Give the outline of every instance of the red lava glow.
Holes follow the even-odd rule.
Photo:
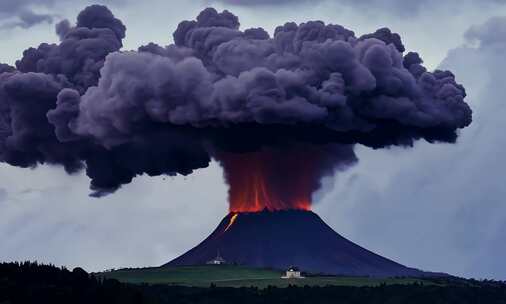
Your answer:
[[[335,157],[335,150],[323,149],[310,146],[296,147],[298,148],[278,150],[273,148],[245,153],[218,153],[216,157],[223,166],[225,178],[229,186],[229,211],[236,214],[243,212],[257,212],[265,210],[273,211],[284,210],[311,210],[311,199],[313,192],[320,187],[320,180],[323,175],[330,172],[336,162]]]

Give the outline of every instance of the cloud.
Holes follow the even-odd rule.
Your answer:
[[[56,0],[42,0],[38,1],[32,0],[5,0],[0,2],[0,29],[6,29],[18,27],[24,28],[28,28],[41,23],[52,23],[56,15],[46,13],[42,13],[35,11],[38,9],[46,10],[50,8],[55,4]]]
[[[0,29],[10,29],[18,27],[26,29],[43,23],[52,24],[55,20],[60,18],[58,14],[62,7],[69,5],[69,1],[61,0],[2,0],[0,3]],[[94,2],[105,3],[123,3],[130,0],[98,0]],[[78,5],[91,2],[87,0],[80,0],[76,1],[72,1],[72,5]]]
[[[27,175],[24,170],[0,165],[0,179],[2,186],[10,189],[8,198],[1,203],[0,220],[0,261],[17,261],[32,260],[66,266],[70,268],[79,266],[89,271],[100,271],[108,268],[159,266],[183,253],[205,237],[214,229],[226,212],[226,191],[218,165],[214,162],[212,170],[203,171],[189,178],[158,178],[142,177],[134,184],[130,185],[117,195],[106,197],[100,201],[87,197],[86,177],[81,174],[70,179],[57,169],[49,167],[40,168]],[[200,185],[200,191],[195,191],[195,185]],[[188,204],[193,201],[206,204]]]
[[[501,127],[501,96],[494,96],[495,90],[502,86],[499,79],[491,80],[503,66],[497,48],[500,37],[487,47],[477,47],[486,40],[480,35],[477,44],[452,50],[442,67],[454,69],[458,81],[465,83],[475,113],[475,126],[465,131],[457,146],[419,145],[411,151],[400,149],[373,151],[362,147],[357,150],[361,161],[355,170],[341,174],[336,190],[315,208],[337,231],[367,247],[409,265],[470,276],[505,279],[504,259],[506,227],[501,199],[504,195],[500,175],[505,169],[497,153],[501,153],[502,138],[497,129],[493,137],[481,140],[472,150],[473,137],[487,137],[476,129]],[[191,177],[163,180],[159,178],[141,177],[118,194],[96,201],[88,198],[87,179],[83,174],[69,178],[57,169],[44,166],[32,171],[1,165],[0,178],[3,187],[19,189],[25,185],[36,185],[38,189],[52,188],[50,197],[39,197],[35,192],[20,194],[28,203],[12,202],[0,212],[0,259],[23,260],[31,259],[73,266],[84,266],[88,270],[101,270],[108,267],[159,265],[194,245],[208,234],[226,210],[226,189],[221,179],[221,169],[215,164],[208,170],[201,170]],[[418,49],[427,55],[433,47],[438,53],[446,52],[447,48],[458,43],[455,37],[462,37],[456,29],[474,19],[477,12],[469,13],[460,22],[456,22],[453,14],[432,27],[427,22],[422,25],[439,30],[419,31],[420,25],[402,18],[382,19],[380,23],[412,26],[408,36],[414,38]],[[136,47],[139,41],[165,41],[167,25],[158,21],[157,29],[152,31],[150,22],[138,30],[130,48]],[[249,9],[255,19],[249,26],[256,26],[267,20],[276,23],[285,19],[273,15],[268,18]],[[364,23],[362,14],[357,13],[344,23],[359,26]],[[185,6],[186,2],[178,4],[178,15],[193,16]],[[457,151],[470,156],[456,163],[451,159]],[[298,20],[315,19],[319,16],[307,17],[304,11],[298,14]],[[143,8],[143,20],[151,21],[150,10]],[[4,51],[18,51],[22,46],[12,45]],[[490,99],[482,92],[491,85]],[[450,186],[451,180],[469,179]],[[135,11],[130,22],[135,22],[139,15]],[[342,21],[342,16],[336,13],[333,20]],[[468,198],[461,189],[470,189]],[[479,11],[481,18],[491,13]],[[428,39],[436,39],[439,43],[427,43]],[[432,66],[441,61],[438,55]],[[205,204],[190,204],[186,202],[205,202]],[[406,44],[413,47],[413,39]],[[180,19],[175,16],[167,22]],[[128,32],[131,38],[135,28]],[[448,160],[451,166],[442,166]],[[433,20],[430,14],[426,14],[427,19]],[[497,111],[497,115],[485,116]]]
[[[5,189],[1,188],[0,189],[0,202],[3,202],[7,197],[7,191]]]
[[[212,8],[204,9],[195,20],[182,21],[174,33],[175,44],[164,47],[151,43],[134,52],[116,52],[121,48],[126,28],[106,6],[92,5],[79,12],[75,28],[64,22],[58,24],[57,31],[62,40],[60,44],[45,44],[26,50],[16,65],[18,72],[0,74],[0,113],[11,125],[10,132],[0,138],[0,160],[15,166],[28,167],[43,163],[60,164],[71,174],[85,167],[95,195],[107,194],[130,182],[138,175],[189,174],[198,169],[207,167],[216,150],[231,152],[242,150],[253,152],[261,147],[277,146],[282,139],[285,147],[294,143],[363,144],[377,149],[393,145],[410,146],[417,140],[454,142],[457,137],[456,131],[471,124],[471,111],[464,100],[465,91],[450,71],[427,71],[417,53],[405,53],[400,36],[386,28],[359,37],[343,26],[314,21],[298,24],[290,22],[278,27],[272,39],[263,28],[239,30],[239,18],[226,10],[220,13]],[[151,155],[146,159],[138,159],[137,154]]]
[[[309,3],[320,2],[323,0],[280,0],[276,1],[272,0],[217,0],[214,2],[221,2],[227,4],[238,6],[252,6],[273,5],[279,5],[298,4]]]
[[[506,18],[494,17],[482,24],[473,26],[466,32],[467,44],[450,51],[440,66],[445,69],[451,69],[458,75],[457,80],[465,85],[473,111],[473,125],[462,134],[455,146],[434,146],[418,143],[412,154],[398,148],[387,151],[371,151],[364,148],[356,152],[362,162],[345,178],[349,183],[336,186],[332,194],[325,198],[321,208],[332,208],[327,205],[338,199],[341,203],[335,210],[325,212],[331,223],[339,223],[340,229],[354,240],[405,264],[422,268],[448,272],[459,275],[502,279],[506,278],[504,263],[505,246],[501,239],[506,231],[506,206],[503,201],[506,194],[503,179],[506,165],[502,158],[506,153],[506,139],[504,135],[506,110],[504,103],[506,92],[503,82],[506,66],[504,36],[500,34],[506,26]]]
[[[493,47],[499,45],[506,45],[506,16],[498,16],[491,18],[484,23],[479,25],[473,25],[466,31],[465,36],[466,40],[471,43],[478,43],[482,49],[487,48]]]
[[[214,2],[237,6],[249,6],[253,7],[262,6],[276,6],[299,5],[313,5],[321,3],[340,5],[363,11],[365,13],[373,11],[379,11],[390,15],[407,16],[416,15],[425,11],[443,8],[455,10],[461,6],[467,4],[478,5],[482,8],[489,5],[506,4],[506,0],[451,0],[447,1],[431,0],[410,1],[400,0],[317,0],[313,1],[305,0],[220,0],[212,0],[211,3]]]
[[[482,10],[484,6],[503,4],[506,4],[506,0],[449,0],[445,1],[435,0],[422,0],[416,1],[394,0],[347,0],[335,1],[333,0],[330,2],[339,3],[363,10],[373,10],[382,11],[389,14],[404,16],[410,16],[422,13],[442,9],[457,11],[464,6],[470,5],[479,6]]]
[[[3,23],[0,25],[0,29],[8,29],[17,27],[24,28],[28,28],[41,23],[45,23],[52,24],[55,16],[50,14],[39,14],[27,9],[23,9],[25,10],[20,11],[17,16],[17,20]]]

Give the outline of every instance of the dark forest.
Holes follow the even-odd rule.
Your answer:
[[[283,288],[269,287],[265,289],[251,288],[220,288],[216,287],[202,288],[162,285],[142,285],[124,284],[112,279],[98,278],[78,267],[72,271],[54,266],[28,262],[22,263],[0,263],[0,304],[33,303],[72,303],[76,304],[85,303],[192,303],[319,303],[387,303],[391,304],[400,303],[451,303],[468,304],[485,303],[489,304],[506,303],[506,283],[498,281],[481,281],[452,278],[435,280],[433,285],[423,284],[381,286],[373,287],[340,287],[336,286],[320,287],[293,287]]]

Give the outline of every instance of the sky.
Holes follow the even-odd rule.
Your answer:
[[[116,0],[102,1],[72,1],[72,5],[63,0],[21,1],[7,0],[0,3],[0,31],[2,43],[0,62],[14,64],[25,49],[43,42],[58,42],[53,25],[65,17],[72,21],[80,10],[90,3],[106,3],[128,28],[123,50],[133,49],[152,41],[164,46],[172,42],[172,33],[180,21],[193,19],[206,6],[230,10],[240,18],[242,28],[262,26],[272,34],[274,27],[289,21],[319,20],[343,25],[361,34],[386,26],[401,34],[407,49],[418,51],[430,69],[443,68],[452,70],[467,90],[467,101],[474,111],[473,124],[462,131],[456,145],[417,143],[413,149],[394,148],[378,150],[357,146],[356,152],[359,162],[348,170],[325,179],[324,186],[314,197],[314,211],[339,233],[362,246],[406,265],[422,269],[446,272],[467,277],[506,279],[505,255],[506,215],[502,177],[506,167],[500,159],[506,149],[506,139],[503,135],[505,110],[502,101],[506,93],[502,80],[506,62],[502,55],[506,47],[506,16],[506,4],[502,1],[418,1],[416,5],[398,0],[326,1],[255,1],[143,1]],[[60,168],[44,166],[28,171],[0,163],[0,260],[35,260],[71,267],[80,266],[90,271],[130,266],[161,265],[187,250],[205,238],[227,213],[227,190],[220,166],[213,162],[211,167],[186,177],[140,177],[114,194],[98,199],[89,197],[88,178],[80,173],[69,178]]]

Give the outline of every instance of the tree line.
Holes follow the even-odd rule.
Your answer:
[[[0,263],[0,304],[35,303],[68,303],[79,304],[83,303],[131,304],[154,303],[189,304],[239,303],[243,304],[278,303],[336,303],[349,304],[386,303],[390,304],[403,303],[415,304],[420,303],[441,304],[445,303],[472,304],[482,303],[491,304],[506,304],[506,286],[505,282],[489,281],[438,279],[431,284],[391,285],[382,285],[375,287],[352,287],[338,286],[316,287],[302,287],[290,286],[286,288],[271,287],[260,289],[252,287],[236,288],[217,287],[212,285],[208,288],[202,288],[164,285],[131,284],[121,283],[114,279],[107,279],[89,274],[81,268],[76,268],[71,271],[65,268],[31,262],[21,263]]]

